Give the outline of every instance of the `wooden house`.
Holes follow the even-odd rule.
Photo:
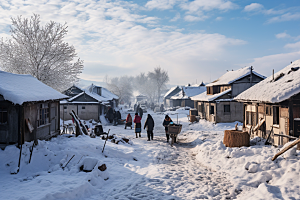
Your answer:
[[[63,121],[73,119],[69,113],[73,110],[77,114],[79,118],[86,120],[93,119],[96,121],[100,121],[100,115],[105,114],[109,106],[110,107],[115,108],[118,106],[118,102],[119,98],[114,94],[105,88],[97,86],[92,84],[85,89],[83,89],[77,86],[73,86],[64,92],[67,96],[69,93],[70,98],[66,100],[60,102],[61,104],[60,114]]]
[[[9,73],[0,71],[0,146],[4,147],[10,144],[22,144],[26,141],[34,141],[47,139],[60,133],[60,109],[59,105],[61,100],[68,97],[39,81],[30,75],[22,75]]]
[[[237,101],[232,99],[242,92],[266,78],[254,71],[252,67],[246,67],[233,71],[229,71],[222,76],[218,79],[206,85],[206,91],[198,95],[191,98],[194,102],[196,110],[197,109],[199,117],[215,123],[222,123],[240,121],[243,119],[243,103]]]
[[[300,69],[300,60],[297,60],[283,69],[252,87],[235,97],[235,100],[244,103],[243,110],[243,114],[244,130],[250,132],[254,135],[261,137],[266,138],[270,135],[270,141],[275,145],[283,145],[288,142],[290,138],[299,138],[300,134]]]
[[[164,107],[174,107],[173,104],[173,100],[172,102],[171,97],[175,95],[181,91],[181,88],[178,86],[174,86],[176,87],[173,87],[165,93],[165,94],[163,98],[164,103]]]
[[[170,98],[172,106],[172,107],[176,107],[178,106],[183,107],[187,107],[194,108],[194,102],[192,99],[193,97],[202,93],[207,89],[203,83],[201,85],[197,85],[193,86],[189,85],[181,87],[180,91],[176,94],[174,95]]]

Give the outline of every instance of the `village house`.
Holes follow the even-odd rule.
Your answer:
[[[241,121],[243,118],[243,103],[237,101],[232,99],[242,92],[266,78],[254,71],[252,67],[245,67],[234,71],[229,71],[223,75],[218,79],[206,85],[206,91],[202,93],[191,98],[194,102],[196,110],[197,108],[199,118],[208,120],[214,123],[224,123],[228,122]]]
[[[30,75],[22,75],[9,73],[0,71],[0,144],[2,148],[10,144],[22,144],[26,141],[35,141],[48,139],[59,134],[60,132],[60,112],[59,101],[68,97],[39,81]]]
[[[164,97],[163,98],[164,103],[164,107],[173,107],[173,100],[172,102],[171,97],[175,95],[181,91],[181,88],[178,86],[174,86],[176,87],[173,87],[165,93]]]
[[[187,86],[183,86],[181,87],[177,86],[172,88],[165,94],[164,99],[164,103],[165,107],[187,107],[194,108],[194,102],[191,98],[205,91],[206,90],[205,85],[203,82],[199,85],[192,85],[188,84]]]
[[[70,98],[66,100],[60,102],[61,104],[61,117],[64,121],[67,120],[71,120],[72,118],[70,114],[72,110],[77,114],[80,119],[88,120],[93,119],[96,121],[100,121],[100,116],[107,112],[108,107],[115,109],[118,105],[119,97],[103,87],[97,86],[92,84],[85,89],[83,89],[77,86],[73,86],[63,92],[65,94],[69,96]]]
[[[299,71],[300,64],[300,60],[297,60],[283,69],[269,77],[235,97],[235,100],[244,103],[243,112],[244,131],[248,131],[252,134],[266,139],[270,134],[270,140],[268,141],[276,145],[283,145],[288,142],[290,138],[299,138],[300,134],[300,69]]]

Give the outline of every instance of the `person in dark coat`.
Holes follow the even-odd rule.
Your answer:
[[[135,128],[136,138],[138,138],[138,134],[139,132],[139,137],[141,137],[141,117],[137,114],[139,113],[135,113],[134,121],[135,125]]]
[[[148,141],[150,141],[150,137],[152,141],[153,139],[153,133],[154,125],[154,121],[151,115],[149,113],[148,115],[144,125],[144,129],[147,128],[147,131]]]
[[[108,107],[108,111],[107,112],[106,117],[111,124],[113,121],[114,116],[113,111],[114,110],[110,107]]]
[[[115,127],[118,123],[118,116],[116,111],[114,109],[113,112],[113,120],[114,124],[113,124]]]
[[[168,143],[169,141],[169,137],[168,126],[170,123],[171,122],[172,122],[171,118],[167,115],[166,115],[164,120],[163,123],[164,128],[165,126],[165,130],[167,141]]]
[[[130,126],[131,130],[132,128],[132,118],[130,114],[130,112],[127,116],[125,126],[125,130],[127,126]]]
[[[143,110],[140,106],[139,108],[139,115],[142,119],[143,114]]]

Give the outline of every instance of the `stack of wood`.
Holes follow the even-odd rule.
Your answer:
[[[248,132],[244,132],[236,130],[226,130],[224,131],[224,135],[223,144],[227,147],[235,147],[250,146],[250,134],[249,136]]]
[[[190,115],[190,122],[194,122],[197,121],[196,118],[196,116],[194,115]]]

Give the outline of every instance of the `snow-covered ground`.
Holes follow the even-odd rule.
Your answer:
[[[190,124],[187,118],[188,110],[181,110],[167,112],[176,123],[178,114],[178,119],[183,126],[178,142],[172,147],[167,142],[162,124],[165,113],[153,113],[149,111],[155,121],[154,141],[147,141],[146,130],[142,130],[142,138],[135,138],[134,129],[124,129],[123,125],[113,126],[108,124],[104,126],[104,131],[110,130],[110,135],[115,134],[116,141],[121,140],[118,144],[107,141],[104,152],[102,153],[104,142],[101,137],[91,138],[87,136],[73,137],[67,134],[59,136],[48,141],[40,141],[34,148],[31,161],[29,164],[31,142],[23,146],[20,169],[18,174],[10,174],[16,172],[20,150],[14,146],[9,146],[4,150],[0,150],[0,199],[18,199],[22,200],[31,199],[99,199],[300,199],[299,175],[300,163],[297,150],[293,149],[279,157],[275,162],[270,160],[279,149],[271,146],[265,146],[262,141],[256,138],[252,141],[251,147],[233,148],[227,148],[222,144],[224,130],[233,129],[235,123],[215,125],[204,120],[197,123]],[[108,168],[103,172],[97,168],[103,164]],[[122,138],[129,138],[129,143],[123,142]],[[148,113],[144,113],[142,123],[144,122]],[[92,170],[86,173],[82,170]],[[124,112],[122,118],[127,117]]]

